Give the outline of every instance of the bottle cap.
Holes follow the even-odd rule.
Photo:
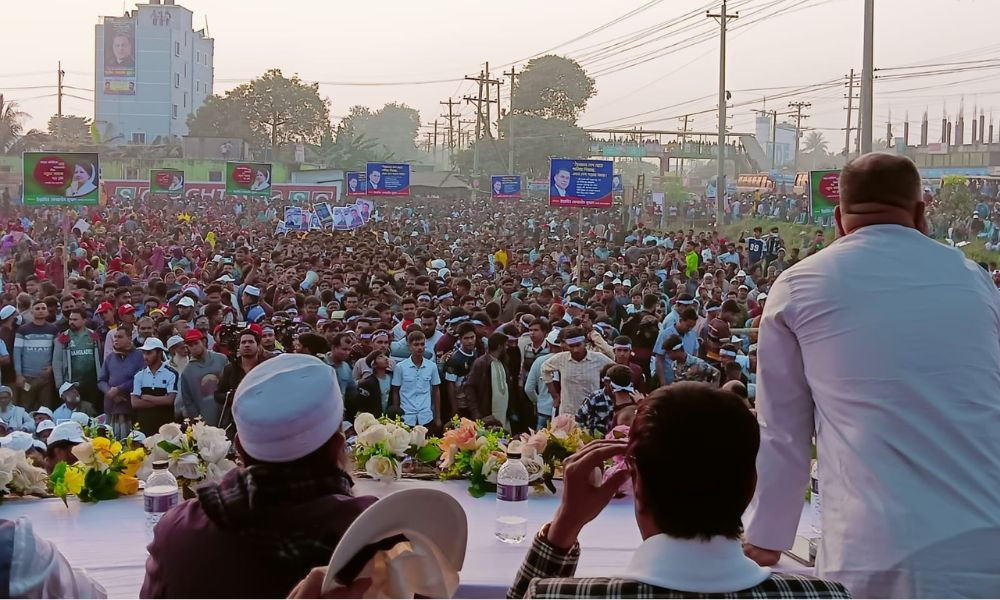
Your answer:
[[[152,468],[155,470],[163,470],[167,469],[169,465],[169,461],[165,460],[161,460],[152,462]]]

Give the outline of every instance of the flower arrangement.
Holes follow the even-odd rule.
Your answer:
[[[157,433],[147,438],[144,443],[149,455],[139,475],[144,480],[152,471],[152,462],[164,460],[168,461],[168,469],[175,477],[186,496],[190,496],[198,485],[221,480],[224,475],[236,467],[236,463],[227,458],[232,444],[223,429],[206,425],[201,419],[195,421],[185,420],[184,425],[170,423],[162,425]]]
[[[604,471],[604,475],[603,479],[605,482],[613,476],[617,472],[628,469],[628,465],[623,454],[613,458],[610,462],[611,464]],[[618,425],[605,435],[605,439],[614,440],[625,440],[627,443],[629,436],[630,426],[626,425]],[[624,482],[616,493],[616,497],[622,497],[632,493],[632,485],[631,478]]]
[[[120,495],[133,495],[139,490],[139,481],[136,474],[146,456],[146,451],[142,448],[131,450],[113,438],[98,436],[73,447],[72,452],[78,462],[72,465],[62,461],[55,466],[49,478],[53,494],[62,499],[65,505],[67,495],[75,495],[83,502],[97,502],[116,498]]]
[[[47,481],[48,476],[44,469],[35,466],[27,458],[24,452],[0,447],[0,502],[7,495],[27,496],[25,495],[44,496],[48,493]]]
[[[542,478],[545,485],[552,493],[557,492],[552,480],[562,468],[562,461],[577,451],[592,439],[587,433],[577,426],[574,417],[568,414],[562,414],[554,418],[549,427],[530,434],[522,434],[521,439],[523,444],[522,448],[529,448],[540,455],[540,459],[543,466],[543,473]],[[524,460],[524,451],[522,451],[522,460]]]
[[[505,446],[503,440],[504,430],[487,427],[481,422],[455,416],[452,420],[449,428],[441,439],[439,445],[442,454],[440,466],[440,478],[444,480],[451,479],[468,479],[470,483],[468,490],[473,497],[482,497],[486,492],[496,492],[496,478],[498,469],[506,460]]]
[[[427,438],[428,429],[420,425],[409,427],[398,418],[390,419],[386,417],[378,418],[369,413],[358,413],[353,424],[356,434],[352,454],[356,466],[373,479],[384,481],[400,479],[402,462],[408,458],[419,463],[430,464],[436,462],[441,452],[437,446],[435,438]]]

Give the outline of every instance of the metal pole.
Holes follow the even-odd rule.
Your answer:
[[[848,101],[847,110],[847,121],[845,137],[845,143],[844,154],[846,158],[850,153],[850,142],[852,127],[851,128],[852,114],[852,110],[854,83],[854,71],[853,67],[850,71],[849,80],[849,92],[847,97]]]
[[[583,208],[579,208],[578,225],[578,231],[577,238],[578,242],[577,247],[577,263],[576,267],[577,283],[582,284],[582,250],[584,234],[582,230],[583,228]]]
[[[864,34],[863,67],[861,83],[860,102],[860,153],[867,153],[872,151],[873,119],[873,82],[874,78],[873,67],[874,8],[874,0],[865,0],[864,11]]]
[[[512,65],[510,73],[503,73],[511,77],[510,98],[510,106],[508,114],[508,144],[509,148],[508,157],[508,174],[514,175],[514,114],[513,110],[514,104],[515,80],[517,74],[515,69]]]
[[[716,194],[716,226],[720,227],[723,222],[725,200],[724,196],[726,188],[725,181],[725,163],[726,113],[726,32],[728,20],[738,18],[738,14],[728,15],[727,10],[726,0],[723,0],[721,10],[719,14],[708,13],[708,17],[717,19],[720,24],[720,51],[719,84],[718,115],[719,119],[718,130],[718,164]]]

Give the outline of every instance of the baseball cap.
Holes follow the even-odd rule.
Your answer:
[[[261,293],[259,288],[251,285],[244,286],[243,292],[251,296],[259,297]]]
[[[241,446],[249,456],[264,462],[290,462],[303,457],[318,449],[341,429],[344,406],[343,399],[333,371],[327,364],[317,358],[303,354],[282,354],[260,364],[247,374],[236,390],[232,408],[233,418],[240,433]],[[289,389],[296,389],[296,394],[288,394]]]
[[[76,386],[76,384],[68,381],[63,383],[58,390],[60,398],[62,396],[69,390]]]
[[[6,305],[2,307],[4,308],[0,308],[0,320],[4,320],[8,318],[17,312],[16,308],[11,305]]]
[[[130,314],[135,312],[135,307],[130,304],[123,304],[118,308],[117,313],[120,317],[126,314]]]
[[[186,343],[199,341],[203,340],[205,336],[200,330],[194,329],[189,329],[185,334],[182,341]]]
[[[195,302],[190,296],[184,295],[177,303],[178,306],[187,307],[195,307]]]
[[[30,413],[33,417],[37,414],[42,414],[46,415],[50,419],[55,419],[52,410],[47,407],[43,406]]]
[[[147,338],[143,344],[139,349],[142,351],[151,351],[158,350],[165,351],[166,349],[162,342],[157,338],[152,336]]]
[[[767,293],[761,293],[755,298],[758,303],[763,301],[767,299],[768,296]]]
[[[31,435],[22,431],[14,431],[9,434],[0,438],[0,447],[16,451],[25,451],[31,448],[33,440]]]
[[[51,446],[56,442],[65,441],[76,443],[84,443],[84,438],[82,426],[78,423],[74,421],[66,421],[55,426],[47,441],[48,445]]]
[[[112,311],[114,307],[110,302],[104,301],[99,304],[94,313],[99,315],[108,312]]]
[[[41,433],[45,431],[50,431],[54,429],[56,425],[52,419],[47,419],[38,423],[36,427],[36,435]]]
[[[236,282],[235,278],[232,277],[227,274],[225,274],[215,280],[217,282],[227,283]]]
[[[170,337],[167,341],[166,345],[168,350],[172,348],[178,344],[184,343],[184,338],[177,335],[175,335]]]

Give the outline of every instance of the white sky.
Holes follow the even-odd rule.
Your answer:
[[[488,2],[477,0],[186,0],[179,2],[193,11],[197,30],[207,21],[215,41],[216,91],[221,92],[272,67],[316,81],[381,82],[452,79],[475,74],[487,59],[494,71],[568,41],[641,6],[648,0],[507,0]],[[931,117],[931,141],[936,141],[943,105],[953,114],[964,99],[967,121],[974,105],[1000,111],[1000,44],[990,40],[1000,17],[1000,0],[876,0],[876,68],[996,58],[997,68],[888,82],[876,82],[876,137],[883,137],[890,108],[900,136],[904,114],[909,111],[912,144],[918,138],[920,114],[927,108]],[[752,132],[753,109],[762,107],[761,96],[840,77],[862,64],[862,0],[729,0],[741,14],[729,36],[728,85],[736,102],[758,101],[732,110],[734,129]],[[135,5],[118,0],[6,0],[0,46],[0,90],[31,114],[30,126],[43,128],[57,104],[53,88],[13,89],[19,87],[54,86],[57,60],[62,60],[68,86],[93,88],[94,28],[99,15],[116,16]],[[647,128],[677,128],[676,116],[713,108],[717,91],[718,35],[707,41],[620,72],[597,77],[597,92],[580,121],[583,126],[641,125]],[[417,108],[425,125],[441,115],[440,101],[472,92],[470,83],[457,81],[433,84],[370,87],[321,85],[321,93],[331,100],[331,114],[341,116],[357,103],[376,107],[396,99]],[[661,0],[633,17],[555,51],[577,57],[607,41],[704,8],[707,0]],[[843,146],[846,87],[811,91],[767,103],[785,111],[790,100],[812,101],[805,125],[822,129],[833,151]],[[700,32],[718,31],[715,22],[699,15],[674,27],[688,28],[637,48],[612,54],[585,66],[592,75],[621,61],[674,44]],[[87,100],[65,98],[63,112],[93,117],[92,92],[66,90]],[[691,122],[695,130],[716,128],[715,114],[702,114]],[[629,116],[701,98],[693,102],[635,117]],[[463,114],[470,119],[473,110],[463,105]]]

